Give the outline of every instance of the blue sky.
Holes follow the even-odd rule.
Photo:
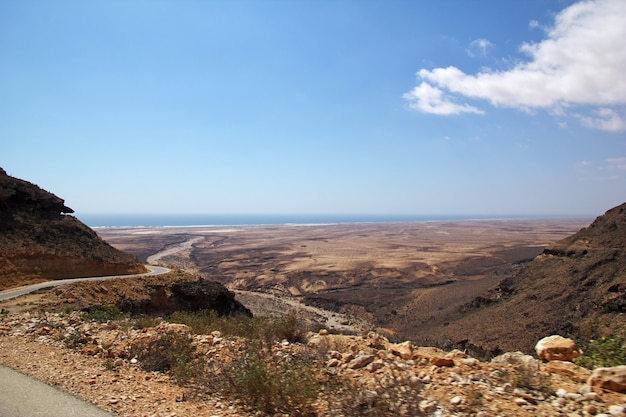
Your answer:
[[[0,165],[11,175],[28,180],[62,197],[78,213],[301,213],[537,215],[548,214],[599,214],[626,200],[626,3],[622,0],[570,1],[559,0],[403,1],[346,0],[290,1],[0,1]]]

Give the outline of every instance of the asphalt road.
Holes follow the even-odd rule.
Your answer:
[[[132,275],[121,275],[96,277],[80,278],[64,279],[49,281],[41,283],[29,285],[4,291],[0,291],[0,301],[13,298],[39,290],[39,289],[53,287],[83,281],[96,281],[117,278],[127,278],[144,276],[157,275],[169,272],[171,270],[164,267],[145,265],[150,271],[148,273]],[[0,417],[4,417],[1,414]]]
[[[77,398],[59,389],[0,365],[0,417],[114,417],[108,413],[85,401]]]
[[[79,399],[63,391],[8,368],[0,366],[0,417],[112,417],[113,415],[103,411],[92,404]],[[142,274],[93,277],[55,280],[21,287],[0,292],[0,300],[10,299],[44,288],[48,288],[81,281],[94,281],[118,278],[125,278],[163,274],[169,272],[168,268],[146,265],[150,272]]]

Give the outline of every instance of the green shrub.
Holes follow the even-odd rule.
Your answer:
[[[577,364],[590,369],[600,367],[610,367],[622,365],[626,365],[626,338],[619,336],[607,336],[592,340],[587,343],[581,343],[584,354],[573,361]]]
[[[278,319],[272,319],[265,317],[250,317],[242,315],[228,316],[220,316],[213,311],[205,310],[196,312],[177,311],[167,318],[169,322],[184,324],[190,327],[195,334],[209,334],[213,331],[219,331],[226,336],[237,336],[252,340],[257,340],[268,346],[275,341],[287,340],[292,343],[304,341],[307,330],[305,325],[296,315],[290,314]]]
[[[158,317],[155,317],[147,315],[143,315],[134,319],[133,327],[136,329],[142,329],[147,328],[154,327],[161,323],[162,319]]]
[[[99,305],[101,306],[94,307],[83,313],[83,318],[86,320],[93,320],[99,322],[106,322],[110,320],[120,320],[128,317],[128,315],[123,313],[114,305]]]
[[[275,339],[282,340],[286,340],[292,343],[300,343],[305,341],[306,330],[307,330],[302,321],[294,314],[286,314],[288,315],[275,320],[272,324],[271,328]]]

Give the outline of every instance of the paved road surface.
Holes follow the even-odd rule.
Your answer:
[[[168,268],[148,265],[145,265],[151,272],[133,275],[125,275],[107,276],[95,277],[81,278],[63,279],[45,282],[2,291],[0,291],[0,301],[17,297],[43,288],[52,287],[83,281],[94,281],[111,279],[116,278],[127,278],[162,274],[171,271]]]
[[[112,417],[113,415],[103,411],[92,404],[79,399],[58,389],[8,368],[0,366],[0,417]],[[21,287],[0,292],[0,300],[11,299],[43,288],[63,285],[80,281],[93,281],[117,278],[124,278],[162,274],[170,271],[168,268],[145,265],[151,272],[142,274],[66,279],[45,282]]]
[[[85,401],[79,399],[59,389],[0,365],[0,417],[113,417],[114,415],[108,413]]]

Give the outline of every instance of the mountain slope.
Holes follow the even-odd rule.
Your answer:
[[[481,348],[490,353],[514,350],[532,351],[535,341],[548,334],[558,334],[584,340],[607,334],[624,333],[626,329],[626,203],[610,210],[574,235],[561,240],[548,247],[537,257],[513,277],[504,280],[483,297],[479,297],[461,308],[462,315],[439,332],[439,337],[455,336],[457,340],[451,339],[453,343]]]
[[[70,214],[74,211],[67,207],[62,199],[29,182],[9,176],[0,167],[0,290],[25,284],[53,279],[105,275],[142,273],[147,271],[137,258],[114,248],[98,237],[95,232]]]

